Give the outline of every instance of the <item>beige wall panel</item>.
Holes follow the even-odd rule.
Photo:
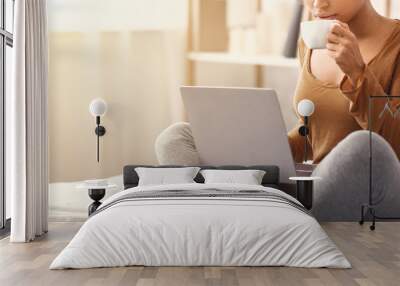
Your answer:
[[[192,0],[192,8],[193,16],[192,20],[193,34],[193,51],[226,51],[228,47],[228,31],[226,25],[226,2],[223,0]]]
[[[195,65],[195,84],[202,86],[220,86],[243,87],[252,87],[256,85],[256,71],[254,66],[240,65],[213,63],[197,62]]]
[[[106,33],[50,33],[49,119],[50,147],[50,182],[80,181],[84,179],[109,177],[121,174],[124,164],[141,163],[151,164],[156,162],[154,150],[154,141],[159,132],[170,124],[174,117],[170,107],[178,96],[179,77],[171,78],[171,73],[183,73],[179,66],[183,62],[182,55],[167,53],[172,50],[170,35],[162,32],[110,32]],[[96,138],[94,133],[95,121],[88,111],[88,106],[91,100],[97,97],[103,97],[110,107],[102,122],[108,131],[100,141],[101,147],[101,163],[96,163]],[[173,40],[175,45],[185,47],[185,41],[177,35],[182,45]],[[171,61],[176,62],[176,67],[171,67]],[[167,61],[166,57],[174,57]]]
[[[226,0],[227,27],[232,28],[255,27],[256,23],[256,18],[259,6],[258,0]]]
[[[281,55],[284,48],[285,43],[290,26],[290,24],[293,14],[294,9],[293,1],[283,1],[271,2],[270,0],[263,4],[263,12],[257,15],[257,52],[263,54],[272,54]]]

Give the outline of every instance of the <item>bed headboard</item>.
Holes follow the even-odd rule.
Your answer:
[[[198,166],[202,169],[209,169],[232,170],[240,170],[251,169],[262,170],[266,171],[262,181],[262,185],[268,187],[273,187],[275,188],[279,186],[279,167],[266,165],[244,166],[233,165],[231,166]],[[166,165],[160,166],[138,165],[126,165],[123,170],[123,177],[124,189],[135,187],[138,185],[139,178],[135,170],[136,167],[163,168],[178,167],[188,167],[186,166]],[[204,179],[200,173],[194,178],[197,183],[204,183]]]

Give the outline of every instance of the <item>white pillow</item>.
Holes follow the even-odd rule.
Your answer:
[[[135,170],[139,177],[139,181],[138,186],[158,185],[173,184],[178,184],[195,183],[194,179],[198,173],[200,169],[199,167],[193,167],[171,168],[156,168],[136,167]]]
[[[261,170],[219,170],[208,169],[200,171],[200,172],[204,178],[206,184],[211,183],[224,183],[239,184],[258,185],[262,185],[262,180],[266,172]]]

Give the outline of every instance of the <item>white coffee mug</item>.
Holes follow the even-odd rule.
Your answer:
[[[325,49],[327,42],[327,36],[332,26],[336,22],[333,20],[315,20],[313,21],[306,21],[301,23],[301,34],[302,38],[307,46],[311,49]]]

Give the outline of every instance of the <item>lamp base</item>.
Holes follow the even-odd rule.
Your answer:
[[[105,127],[100,125],[101,126],[97,126],[95,129],[95,134],[99,136],[104,136],[106,132],[106,131]]]
[[[309,135],[309,128],[306,126],[304,125],[299,128],[299,133],[301,136],[305,136]]]

